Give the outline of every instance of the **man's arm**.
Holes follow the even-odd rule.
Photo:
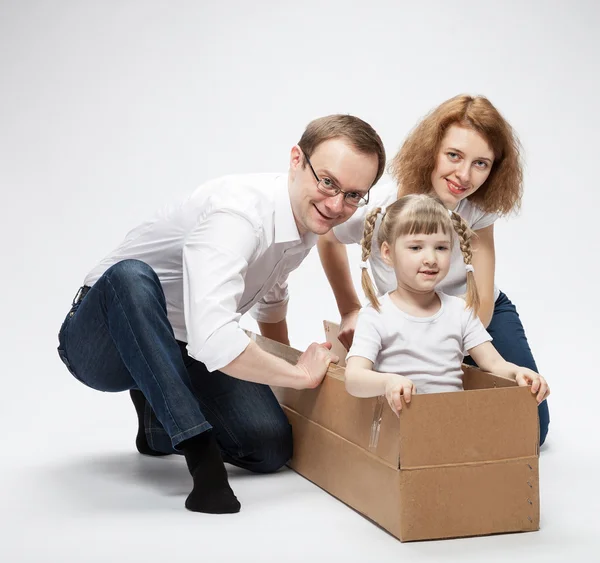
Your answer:
[[[240,355],[227,365],[220,369],[223,373],[243,380],[270,385],[297,389],[314,388],[318,386],[325,376],[330,363],[339,361],[338,357],[330,352],[331,344],[327,343],[323,344],[312,343],[299,359],[295,367],[286,361],[264,351],[255,342],[250,341],[247,347]]]
[[[188,349],[190,356],[204,363],[209,371],[219,370],[236,378],[259,383],[297,388],[315,387],[321,382],[331,361],[338,361],[326,346],[313,343],[294,366],[260,349],[239,326],[241,315],[238,311],[239,303],[245,287],[245,276],[260,244],[259,234],[249,220],[233,211],[220,210],[204,218],[188,236],[183,249],[183,278],[184,310],[188,340]]]

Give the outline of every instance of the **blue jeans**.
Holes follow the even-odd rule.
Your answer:
[[[94,389],[111,393],[139,388],[146,398],[146,435],[151,448],[164,452],[179,452],[177,446],[186,439],[212,429],[226,461],[257,472],[275,471],[290,459],[292,452],[291,426],[269,387],[236,379],[218,371],[208,372],[204,365],[188,356],[185,344],[177,341],[167,317],[165,296],[157,275],[151,267],[139,260],[124,260],[111,267],[91,288],[80,302],[74,304],[64,321],[59,333],[59,355],[75,379]]]
[[[515,306],[505,294],[501,292],[495,304],[493,316],[487,330],[492,337],[494,346],[505,360],[537,372],[537,367],[528,343],[524,329]],[[549,412],[547,399],[538,406],[540,429],[540,445],[544,443],[548,432],[549,422]],[[470,357],[465,357],[465,363],[476,365]]]

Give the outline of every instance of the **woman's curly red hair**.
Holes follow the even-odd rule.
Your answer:
[[[521,145],[513,129],[488,99],[482,96],[460,95],[446,101],[432,111],[413,129],[392,161],[389,170],[399,186],[398,197],[409,194],[420,193],[429,193],[431,189],[431,175],[434,169],[441,142],[448,128],[454,124],[470,128],[480,133],[488,142],[494,153],[494,162],[489,176],[483,185],[473,194],[468,199],[486,212],[504,215],[518,209],[521,203],[523,187],[523,172],[521,160]]]

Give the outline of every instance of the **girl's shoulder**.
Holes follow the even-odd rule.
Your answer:
[[[456,314],[460,316],[467,314],[469,310],[466,305],[464,298],[457,296],[451,295],[438,291],[438,295],[442,302],[444,309],[450,313]]]

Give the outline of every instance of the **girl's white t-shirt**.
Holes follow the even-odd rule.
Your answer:
[[[370,304],[362,308],[359,314],[353,342],[347,357],[360,356],[372,361],[374,371],[399,374],[413,380],[418,393],[450,392],[462,390],[462,362],[468,350],[492,339],[479,319],[461,298],[438,293],[441,303],[440,308],[433,316],[421,318],[409,315],[398,308],[387,293],[380,298],[381,309],[378,313]]]
[[[372,209],[390,205],[397,200],[397,186],[393,181],[376,187],[371,190],[369,203],[365,206],[358,209],[349,220],[333,228],[334,236],[342,243],[347,244],[359,244],[363,236],[365,218]],[[380,214],[376,222],[373,235],[371,253],[369,259],[374,282],[380,296],[397,288],[397,283],[394,270],[384,262],[381,256],[377,242],[377,237],[382,218]],[[455,236],[452,252],[450,269],[445,279],[435,289],[447,294],[462,297],[466,294],[466,273],[464,261],[458,241]],[[486,213],[467,199],[462,199],[455,210],[466,222],[472,230],[482,229],[494,223],[499,217],[495,214]],[[494,285],[494,302],[498,298],[500,290]]]

